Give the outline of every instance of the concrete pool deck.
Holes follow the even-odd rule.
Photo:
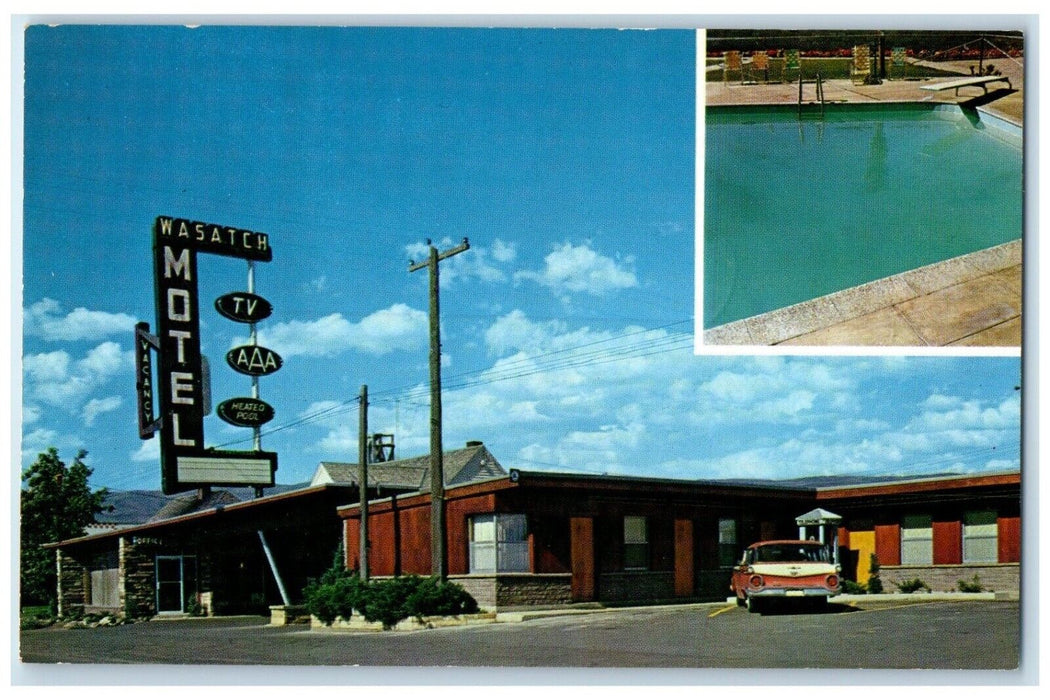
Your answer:
[[[1022,297],[1021,278],[1022,241],[1018,240],[912,270],[794,305],[704,331],[704,345],[779,345],[818,346],[836,345],[887,346],[1020,346]]]
[[[704,345],[885,346],[954,346],[1019,347],[1021,343],[1022,279],[1022,242],[1017,240],[815,299],[704,331]],[[1023,66],[1004,58],[993,62],[1010,80],[1012,89],[990,89],[986,97],[981,87],[965,87],[957,97],[952,90],[931,93],[919,87],[948,79],[887,80],[879,85],[855,85],[849,79],[824,81],[825,101],[853,103],[924,102],[942,104],[963,104],[971,101],[982,111],[1023,128]],[[798,104],[797,84],[752,84],[707,82],[706,95],[707,105]],[[972,60],[932,64],[937,68],[969,77]],[[804,85],[803,101],[813,99],[816,86]]]

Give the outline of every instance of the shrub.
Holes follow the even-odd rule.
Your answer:
[[[929,593],[931,590],[920,578],[915,578],[896,583],[897,586],[902,593],[913,593],[920,590],[924,590]]]
[[[324,582],[320,582],[308,585],[304,590],[304,600],[308,611],[326,625],[331,625],[337,618],[350,619],[354,610],[361,608],[361,602],[366,592],[367,586],[355,573],[347,572],[347,575]]]
[[[870,556],[870,562],[871,562],[869,579],[867,585],[867,592],[873,594],[878,594],[884,591],[883,585],[879,573],[880,565],[876,555],[873,552]]]
[[[418,617],[434,615],[456,615],[477,613],[478,609],[476,601],[460,586],[452,582],[442,581],[437,577],[430,577],[416,582],[415,590],[409,595],[407,606],[411,613]]]
[[[867,588],[857,582],[846,579],[842,579],[841,582],[842,592],[846,594],[858,595],[867,593]]]
[[[985,590],[980,581],[979,576],[975,573],[972,580],[968,582],[963,580],[958,580],[958,591],[965,593],[978,593]]]
[[[381,622],[387,630],[402,620],[412,617],[420,618],[433,615],[457,615],[478,612],[477,602],[460,586],[452,582],[442,581],[437,577],[422,577],[415,574],[371,582],[367,593],[361,603],[359,611],[365,619],[371,622]]]
[[[359,608],[366,584],[361,581],[355,572],[347,569],[343,562],[343,553],[341,545],[335,552],[331,566],[321,576],[317,581],[312,581],[304,588],[303,595],[307,610],[326,625],[331,625],[337,618],[350,619],[354,609]]]
[[[410,617],[421,618],[425,616],[470,614],[478,611],[477,603],[460,585],[437,578],[410,575],[369,582],[362,581],[356,572],[333,566],[317,582],[309,584],[303,591],[308,611],[328,626],[337,618],[350,619],[355,611],[369,622],[380,622],[386,630]]]
[[[22,608],[20,618],[20,629],[26,630],[31,629],[36,629],[52,625],[55,621],[55,617],[49,607],[45,605],[43,606],[35,606]]]

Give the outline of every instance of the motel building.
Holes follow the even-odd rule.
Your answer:
[[[465,587],[485,610],[592,602],[724,601],[729,595],[729,574],[745,547],[757,540],[800,537],[800,516],[816,513],[834,526],[807,532],[838,548],[843,577],[865,585],[876,560],[886,593],[898,590],[894,583],[919,578],[934,591],[951,591],[977,577],[984,590],[1017,593],[1020,579],[1020,473],[1016,471],[975,475],[864,479],[843,477],[769,481],[657,479],[505,469],[481,442],[444,453],[447,566],[450,579]],[[49,545],[57,559],[60,612],[109,612],[140,619],[160,615],[266,613],[301,604],[303,586],[329,568],[341,544],[347,568],[359,568],[360,508],[356,464],[322,462],[310,483],[249,500],[237,500],[224,490],[200,490],[171,498],[150,518]],[[368,465],[369,573],[372,578],[431,573],[429,457],[423,456]]]

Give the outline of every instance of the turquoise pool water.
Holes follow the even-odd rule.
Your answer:
[[[810,113],[800,121],[796,108],[710,108],[706,110],[704,245],[704,328],[709,328],[1019,238],[1022,232],[1022,152],[1020,135],[981,122],[975,113],[916,104],[874,109],[829,105],[822,120]]]

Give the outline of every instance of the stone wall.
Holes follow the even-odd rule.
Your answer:
[[[920,578],[933,592],[957,591],[960,580],[971,583],[976,575],[982,588],[987,591],[1004,592],[1018,592],[1020,588],[1020,564],[990,564],[984,565],[964,564],[960,565],[917,566],[913,565],[901,566],[881,566],[879,573],[885,592],[897,592],[896,583]]]
[[[58,613],[59,617],[74,616],[83,611],[86,602],[86,593],[85,578],[87,574],[86,567],[65,553],[60,549],[56,549],[56,568],[58,583]]]
[[[649,601],[673,599],[675,596],[673,571],[627,571],[612,573],[603,573],[598,576],[598,587],[597,596],[599,601]]]
[[[119,565],[122,572],[120,594],[120,598],[125,616],[132,619],[136,618],[151,617],[156,614],[156,592],[154,558],[155,543],[151,538],[119,537]]]
[[[489,611],[518,606],[549,606],[566,605],[571,603],[571,574],[524,574],[481,574],[458,576],[450,576],[449,580],[461,586],[477,601],[480,608]]]

